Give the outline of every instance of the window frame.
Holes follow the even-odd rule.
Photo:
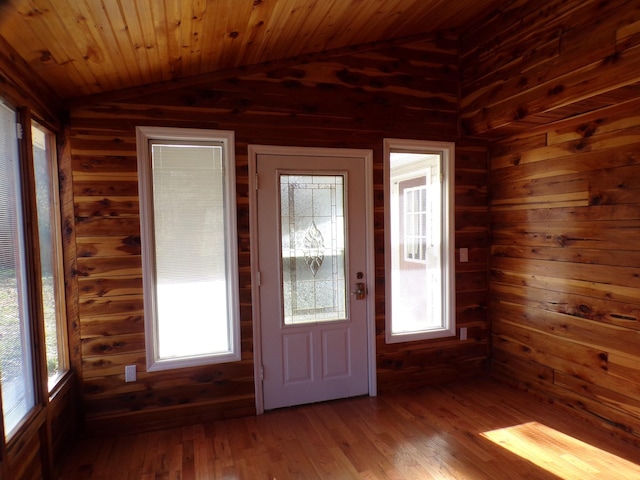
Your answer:
[[[44,372],[46,373],[48,394],[51,394],[56,388],[69,370],[69,356],[67,328],[66,301],[64,277],[63,249],[60,196],[59,192],[58,161],[56,149],[55,133],[41,123],[31,118],[29,128],[39,128],[45,135],[47,167],[49,175],[49,192],[51,203],[51,212],[48,219],[51,231],[50,243],[52,255],[52,260],[55,306],[58,366],[59,370],[56,376],[48,377],[48,364]],[[38,320],[42,322],[43,340],[45,344],[44,354],[46,362],[49,354],[46,350],[46,331],[44,309],[45,308],[43,287],[40,283],[42,303],[42,318]],[[35,154],[32,154],[32,158],[34,177],[34,189],[33,193],[36,203],[38,200],[38,193],[35,178]],[[42,247],[38,220],[35,234],[39,238],[38,248],[41,253]],[[30,135],[32,152],[34,148],[33,135]],[[40,265],[40,278],[42,278],[42,265]],[[36,207],[35,213],[37,218],[39,213]]]
[[[41,401],[39,359],[39,344],[37,319],[40,306],[38,303],[39,293],[33,280],[39,266],[34,261],[34,250],[40,256],[32,234],[33,230],[30,216],[33,197],[30,158],[27,145],[30,136],[23,131],[26,116],[24,109],[18,109],[0,97],[0,109],[5,109],[12,114],[12,138],[13,148],[10,154],[15,155],[15,165],[13,165],[13,185],[15,198],[6,198],[15,201],[15,229],[12,233],[12,247],[14,251],[13,266],[15,270],[17,314],[21,348],[20,353],[21,361],[20,368],[25,378],[24,398],[28,400],[26,409],[10,427],[7,423],[10,413],[7,403],[0,401],[2,408],[2,429],[5,443],[13,442],[23,427],[33,416]],[[4,401],[5,390],[10,390],[0,378],[0,389]]]
[[[414,195],[410,211],[405,204],[402,213],[404,220],[404,233],[403,235],[405,239],[411,239],[411,245],[421,244],[423,239],[425,242],[428,238],[426,234],[423,234],[421,227],[427,218],[427,209],[423,210],[420,200],[418,210],[415,207],[415,193],[418,193],[419,200],[427,196],[427,185],[405,188],[403,192],[411,191]],[[426,252],[426,248],[418,248],[418,256],[414,257],[410,255],[409,249],[405,247],[403,253],[405,262],[421,263],[425,263]],[[414,233],[409,233],[410,228]],[[415,221],[417,219],[417,227]]]
[[[455,144],[451,142],[442,142],[386,138],[383,143],[384,161],[384,174],[385,248],[385,341],[389,344],[456,336],[455,280]],[[441,155],[441,197],[443,213],[442,220],[441,257],[442,261],[441,322],[439,326],[414,332],[393,332],[393,320],[392,311],[393,299],[392,270],[392,229],[391,212],[392,204],[391,197],[393,191],[390,160],[392,153],[420,153]]]
[[[149,372],[237,361],[241,360],[240,322],[237,237],[234,132],[217,130],[164,127],[137,126],[136,131],[141,233],[141,247],[143,270],[143,292],[146,358],[146,368]],[[228,314],[227,319],[230,338],[230,348],[228,352],[203,355],[186,356],[163,359],[158,356],[157,308],[155,262],[155,240],[153,218],[153,187],[151,153],[150,146],[152,141],[167,142],[218,142],[222,145],[224,174],[223,213],[226,228],[225,243],[225,255]]]

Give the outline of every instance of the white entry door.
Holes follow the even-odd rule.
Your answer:
[[[365,159],[361,157],[329,157],[276,154],[258,154],[256,159],[258,179],[257,204],[258,245],[260,289],[259,294],[264,409],[269,409],[360,395],[368,393],[367,285],[368,279],[366,251],[366,204]]]

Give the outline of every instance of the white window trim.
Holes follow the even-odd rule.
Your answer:
[[[454,336],[456,334],[455,275],[455,144],[451,142],[437,142],[417,140],[395,139],[384,139],[383,147],[384,153],[385,201],[385,270],[386,274],[385,287],[385,337],[386,343],[397,343]],[[402,151],[420,153],[436,153],[442,155],[442,185],[443,191],[442,198],[444,211],[449,213],[443,216],[443,226],[442,257],[444,261],[443,272],[442,312],[443,319],[442,326],[418,332],[392,334],[392,319],[391,248],[391,185],[390,156],[391,152]]]
[[[422,218],[427,216],[427,212],[419,208],[418,210],[412,209],[409,213],[405,203],[404,211],[402,213],[404,217],[405,230],[404,235],[405,239],[411,237],[414,241],[427,240],[427,236],[423,235],[419,227],[422,223]],[[425,264],[425,251],[421,249],[418,258],[408,256],[407,248],[403,253],[405,262]],[[425,185],[415,187],[406,188],[404,191],[419,192],[419,196],[426,195],[427,191],[427,186]],[[416,227],[415,219],[417,215],[419,217],[417,232],[412,234],[407,233],[410,221],[413,227]]]
[[[136,130],[140,205],[144,303],[145,337],[147,372],[236,361],[241,360],[240,322],[237,239],[234,137],[234,131],[138,126]],[[225,177],[225,198],[227,202],[224,214],[227,227],[226,244],[228,299],[230,321],[231,351],[225,353],[168,359],[159,359],[157,355],[157,335],[156,322],[155,267],[153,219],[147,217],[146,212],[152,211],[151,164],[149,140],[188,141],[198,142],[207,141],[222,142]]]

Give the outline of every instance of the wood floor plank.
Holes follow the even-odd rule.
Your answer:
[[[111,438],[87,438],[76,444],[59,480],[210,480],[333,480],[523,480],[640,479],[640,448],[601,431],[568,414],[566,410],[492,380],[481,379],[400,393],[388,393],[375,398],[363,397],[272,411],[263,415]]]

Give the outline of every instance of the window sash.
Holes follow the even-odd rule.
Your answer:
[[[29,319],[26,255],[20,174],[16,115],[14,111],[0,103],[0,204],[0,306],[0,361],[3,415],[5,438],[10,438],[35,405],[34,372],[31,331]]]
[[[427,185],[409,188],[404,189],[405,200],[403,213],[404,217],[404,243],[405,247],[403,250],[405,261],[410,262],[416,262],[425,263],[427,252],[427,243],[429,239],[431,220],[428,215],[428,211],[426,207]]]
[[[47,366],[48,390],[52,390],[68,369],[66,330],[66,312],[64,288],[59,194],[58,189],[57,160],[55,154],[54,135],[36,122],[32,122],[32,141],[37,221],[40,256],[40,280],[42,292],[42,306]]]

